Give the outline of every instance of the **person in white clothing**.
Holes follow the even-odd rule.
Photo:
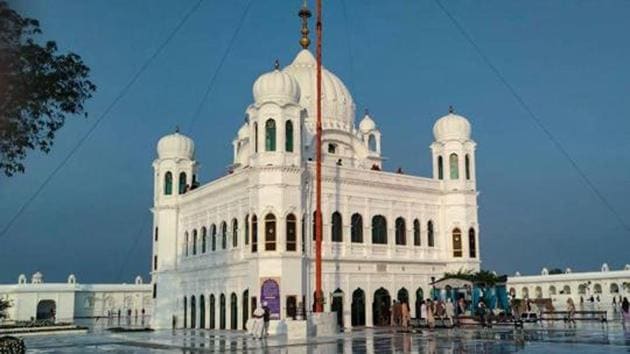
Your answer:
[[[255,339],[262,339],[264,331],[264,310],[260,307],[258,307],[253,313],[253,317],[252,334]]]
[[[455,315],[454,306],[450,298],[448,298],[447,301],[444,306],[445,306],[445,314],[448,320],[451,327],[454,325],[454,317]]]

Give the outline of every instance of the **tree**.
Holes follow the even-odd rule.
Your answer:
[[[4,319],[7,318],[7,314],[6,311],[11,305],[9,301],[7,300],[0,299],[0,319]]]
[[[85,101],[91,97],[96,87],[88,78],[90,70],[78,55],[73,53],[59,54],[55,41],[37,42],[36,37],[42,33],[37,20],[23,17],[9,7],[6,2],[0,0],[0,170],[9,176],[25,170],[23,162],[29,150],[38,149],[46,153],[50,151],[57,130],[63,126],[67,115],[87,115],[84,108]]]
[[[554,268],[550,270],[549,270],[548,274],[552,275],[559,274],[563,274],[563,271],[559,268]]]

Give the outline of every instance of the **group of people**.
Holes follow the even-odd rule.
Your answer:
[[[464,313],[466,307],[464,299],[460,298],[457,303],[457,308],[450,298],[445,301],[441,300],[430,300],[422,301],[420,307],[420,317],[425,320],[428,327],[430,328],[434,328],[436,323],[436,319],[440,319],[443,325],[454,326],[457,318],[457,314]]]
[[[270,319],[270,312],[266,302],[263,302],[262,307],[258,307],[253,311],[252,318],[248,320],[247,325],[247,329],[248,333],[255,339],[262,339],[268,335],[268,331]]]

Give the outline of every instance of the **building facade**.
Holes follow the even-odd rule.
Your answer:
[[[44,283],[42,274],[38,272],[32,275],[30,284],[25,275],[19,275],[17,284],[0,285],[0,298],[8,300],[12,306],[7,310],[8,321],[23,321],[51,319],[58,323],[63,322],[73,322],[79,318],[108,317],[143,317],[148,319],[151,315],[152,301],[150,284],[143,284],[142,278],[138,276],[133,284],[79,284],[73,274],[69,275],[66,283]]]
[[[543,268],[540,275],[521,276],[517,271],[515,276],[508,277],[507,286],[511,295],[517,298],[523,299],[550,298],[556,310],[564,310],[568,299],[571,298],[578,308],[584,310],[605,310],[611,313],[618,309],[622,299],[630,296],[630,265],[626,265],[623,270],[611,270],[605,262],[599,271],[585,272],[573,272],[569,267],[563,272],[550,272],[547,268]]]
[[[233,163],[227,175],[203,185],[198,184],[194,144],[190,138],[178,132],[162,137],[157,144],[157,157],[154,162],[153,249],[152,279],[155,314],[152,318],[153,328],[205,328],[242,329],[253,309],[265,302],[270,309],[273,331],[281,331],[282,322],[294,318],[299,308],[312,309],[314,298],[314,199],[316,96],[316,60],[303,42],[303,47],[290,65],[262,74],[253,84],[253,102],[247,107],[245,120],[233,140]],[[408,301],[412,310],[427,296],[431,280],[447,271],[479,270],[479,229],[477,210],[475,147],[468,120],[452,111],[437,121],[433,128],[435,139],[431,145],[433,176],[421,177],[383,171],[382,137],[376,121],[366,112],[355,125],[355,105],[349,91],[340,79],[324,68],[322,78],[322,217],[323,221],[322,264],[325,311],[337,311],[340,326],[382,325],[387,320],[390,303],[395,299]]]

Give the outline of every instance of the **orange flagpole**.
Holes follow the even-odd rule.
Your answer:
[[[322,24],[322,5],[321,0],[317,0],[316,3],[316,53],[317,69],[316,73],[317,111],[316,134],[316,217],[316,265],[315,269],[316,281],[315,312],[323,312],[322,272],[322,257],[321,253],[322,241],[322,215],[321,211],[322,175],[322,115]]]

